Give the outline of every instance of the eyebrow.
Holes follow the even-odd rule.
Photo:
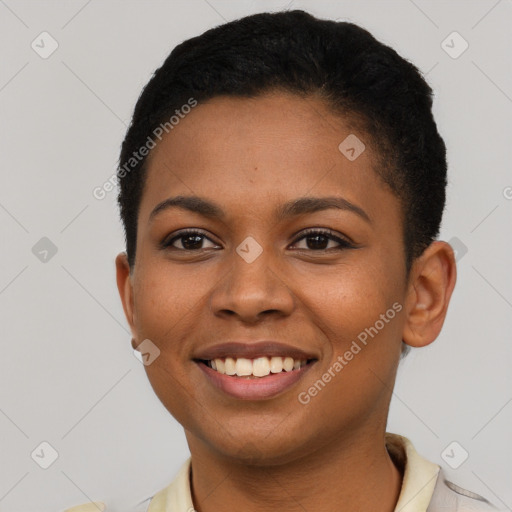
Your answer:
[[[335,196],[328,197],[303,197],[280,205],[274,213],[274,217],[278,220],[282,220],[296,216],[331,209],[338,209],[353,212],[370,224],[373,223],[367,213],[360,207],[341,197]],[[149,223],[160,213],[171,208],[178,208],[195,213],[211,219],[225,219],[226,214],[219,205],[215,203],[197,196],[177,196],[166,199],[157,205],[152,211],[149,217]]]

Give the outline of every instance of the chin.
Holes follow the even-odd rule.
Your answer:
[[[285,435],[282,430],[280,435],[269,435],[268,432],[263,432],[259,435],[253,431],[243,433],[240,432],[235,436],[212,438],[211,433],[207,439],[203,438],[203,442],[207,444],[211,450],[217,453],[220,457],[225,458],[244,465],[257,466],[255,467],[276,466],[286,464],[297,460],[307,454],[305,446],[308,445],[312,448],[311,443],[303,442],[295,436]]]

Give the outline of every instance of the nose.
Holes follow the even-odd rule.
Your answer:
[[[210,308],[216,316],[232,317],[236,316],[245,323],[254,323],[271,314],[280,317],[290,315],[295,306],[295,302],[293,293],[275,265],[271,265],[271,258],[270,251],[264,251],[256,260],[249,263],[234,252],[231,267],[225,277],[218,282],[210,297]]]

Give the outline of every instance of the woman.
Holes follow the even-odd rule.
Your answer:
[[[139,510],[166,512],[238,510],[328,511],[341,510],[382,511],[495,510],[485,499],[445,480],[441,467],[421,457],[407,438],[386,432],[387,416],[398,364],[409,347],[424,347],[440,334],[456,279],[454,252],[448,244],[437,239],[445,203],[446,151],[432,115],[432,91],[413,65],[353,23],[319,20],[301,11],[249,16],[211,30],[176,47],[143,90],[122,147],[119,169],[119,203],[126,236],[126,252],[116,257],[118,291],[133,335],[132,346],[140,351],[151,386],[168,411],[183,425],[191,454],[173,482],[140,505]]]

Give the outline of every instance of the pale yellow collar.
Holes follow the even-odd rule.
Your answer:
[[[192,502],[189,477],[190,471],[191,458],[188,458],[182,466],[175,478],[168,486],[157,493],[152,499],[148,508],[147,512],[192,512],[195,510]]]
[[[404,466],[404,476],[398,502],[395,508],[395,512],[426,512],[434,490],[439,470],[439,466],[425,459],[418,454],[412,444],[407,438],[394,434],[386,433],[386,444],[391,457],[399,464]],[[168,486],[160,491],[152,498],[147,512],[192,512],[194,508],[191,495],[189,479],[191,459],[189,458],[182,466],[175,478]]]
[[[386,433],[386,445],[391,457],[404,467],[404,472],[401,490],[398,501],[395,508],[395,512],[426,512],[432,497],[440,468],[438,465],[427,460],[418,454],[410,440],[402,436],[396,434]]]

